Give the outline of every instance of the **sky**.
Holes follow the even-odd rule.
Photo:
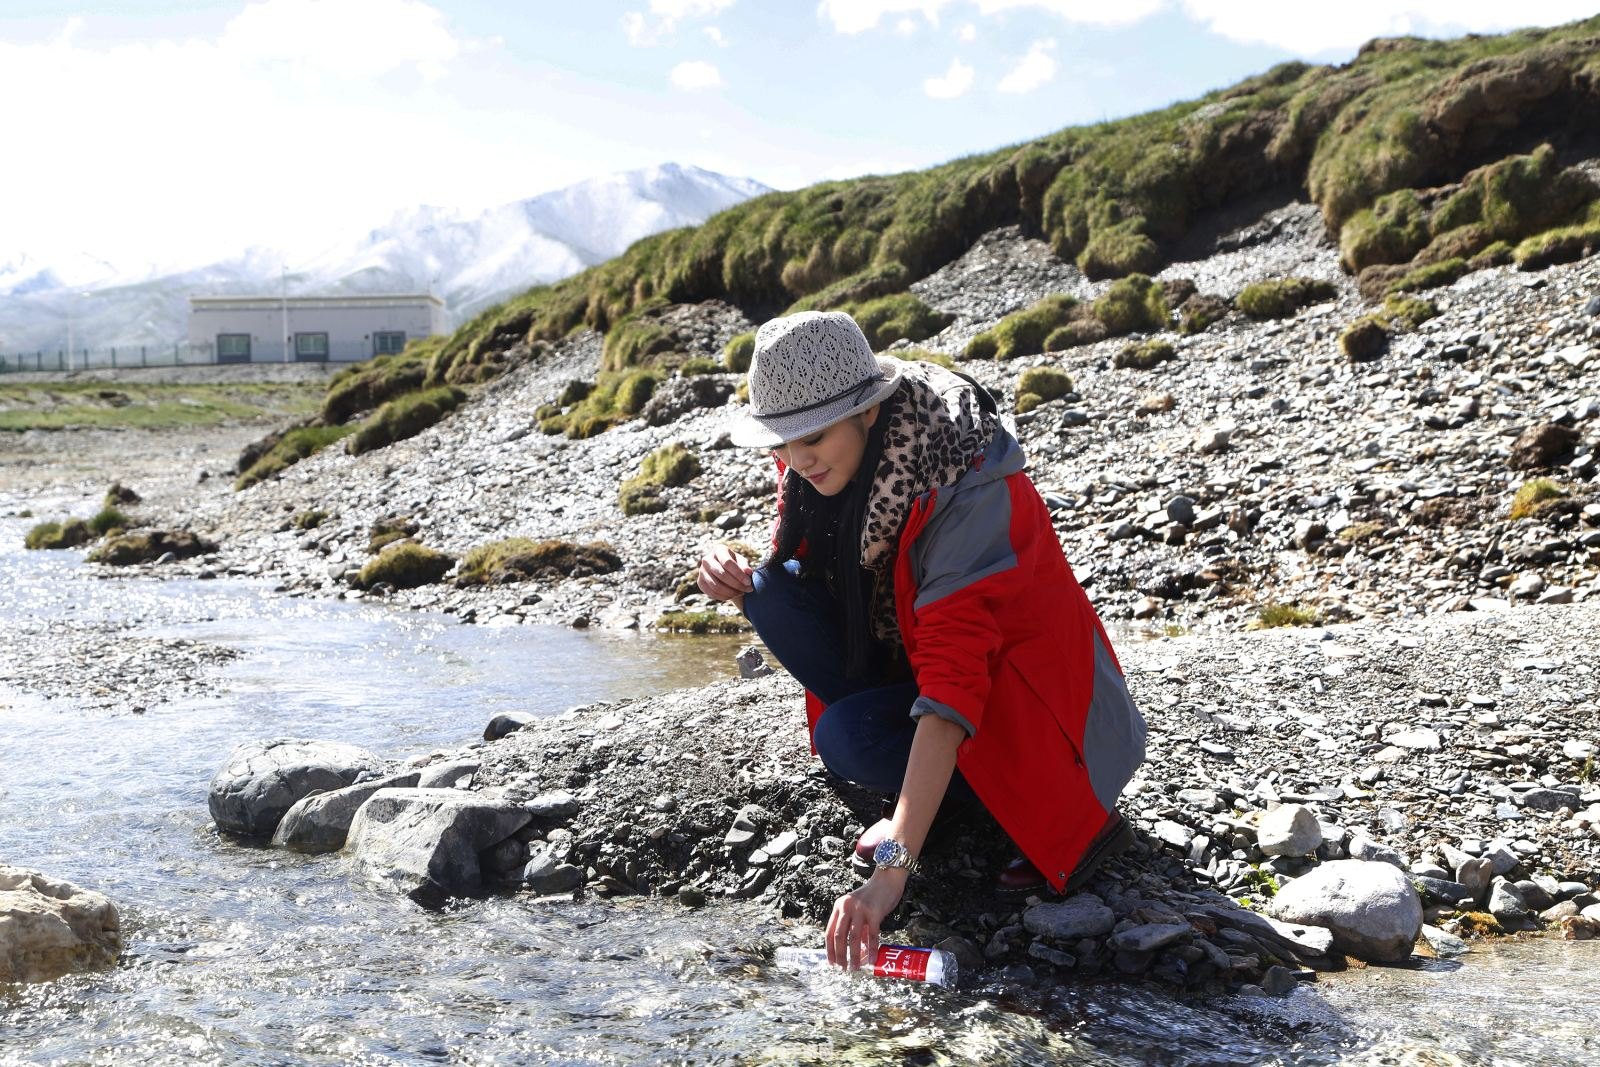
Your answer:
[[[121,264],[192,264],[233,257],[252,245],[313,252],[422,204],[478,210],[612,172],[677,161],[790,189],[821,180],[920,168],[1075,125],[1142,112],[1228,85],[1288,59],[1343,63],[1370,37],[1406,33],[1443,37],[1565,22],[1595,13],[1595,0],[1291,3],[1263,0],[593,0],[99,0],[82,3],[0,0],[0,133],[8,158],[0,182],[0,268],[24,253],[46,260],[86,254]]]

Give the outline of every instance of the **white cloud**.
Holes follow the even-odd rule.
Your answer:
[[[952,0],[821,0],[818,10],[819,14],[831,23],[837,32],[854,35],[875,28],[886,16],[919,13],[932,25],[937,25],[940,13]]]
[[[969,22],[961,26],[957,32],[957,36],[961,41],[969,43],[975,41],[977,36],[977,28],[975,24]]]
[[[1070,22],[1106,26],[1121,26],[1136,23],[1154,14],[1166,5],[1167,0],[1119,0],[1110,4],[1104,0],[976,0],[981,15],[989,16],[1014,10],[1033,9],[1058,17]],[[1272,14],[1264,17],[1274,18],[1289,5],[1275,5]]]
[[[1014,94],[1024,94],[1032,92],[1053,80],[1057,72],[1057,62],[1053,55],[1058,43],[1054,39],[1044,39],[1033,43],[1024,57],[1006,75],[997,85],[998,92]]]
[[[704,28],[703,33],[713,44],[719,47],[727,48],[730,43],[725,34],[717,26],[709,26]]]
[[[670,72],[669,79],[673,87],[681,91],[692,92],[721,89],[725,84],[717,67],[709,62],[701,61],[687,61],[678,64]]]
[[[936,99],[950,99],[957,98],[968,92],[974,82],[975,72],[973,67],[955,58],[943,75],[925,79],[923,85],[925,93],[930,97]]]
[[[916,20],[909,17],[902,17],[895,24],[894,31],[897,36],[908,37],[915,34],[919,25]]]
[[[1311,56],[1348,51],[1375,37],[1403,35],[1454,36],[1470,32],[1496,33],[1531,25],[1554,25],[1594,14],[1594,0],[1530,0],[1514,4],[1481,0],[1459,0],[1449,5],[1388,0],[1346,0],[1338,5],[1286,4],[1261,0],[1182,0],[1182,9],[1213,32],[1239,42],[1271,45],[1299,55]]]
[[[636,47],[649,47],[674,34],[680,23],[696,19],[712,17],[732,6],[735,0],[649,0],[648,13],[634,11],[625,13],[622,18],[623,30],[630,44]]]
[[[353,77],[375,77],[410,67],[429,81],[439,79],[462,51],[462,44],[446,29],[443,13],[418,0],[342,0],[338,4],[312,0],[263,0],[249,5],[228,23],[218,44],[223,51],[248,62],[287,63],[304,70]]]
[[[0,202],[0,259],[15,248],[46,255],[63,250],[90,250],[111,260],[175,262],[189,257],[235,254],[250,240],[302,246],[327,240],[340,227],[367,223],[376,188],[404,203],[444,181],[432,159],[468,149],[468,138],[434,123],[436,109],[449,105],[467,56],[493,46],[456,35],[439,10],[417,0],[353,0],[331,5],[301,0],[266,0],[250,4],[215,34],[177,39],[91,37],[69,22],[64,33],[28,44],[0,39],[0,99],[26,104],[6,109],[7,139],[60,166],[16,168],[6,176],[7,194]],[[96,161],[115,161],[113,180]],[[374,170],[398,172],[379,183]],[[418,143],[434,146],[431,152],[411,152]],[[389,168],[402,153],[407,167]]]

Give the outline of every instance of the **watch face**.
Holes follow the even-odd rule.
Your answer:
[[[903,851],[899,843],[891,839],[884,839],[874,848],[873,859],[874,863],[879,866],[890,864],[896,861]]]

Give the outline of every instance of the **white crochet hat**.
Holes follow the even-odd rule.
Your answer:
[[[897,359],[875,357],[862,330],[848,314],[837,312],[804,312],[767,321],[758,329],[749,374],[749,410],[731,432],[732,441],[741,446],[771,448],[807,436],[884,400],[898,386],[903,364]]]

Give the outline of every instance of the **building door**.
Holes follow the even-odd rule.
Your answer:
[[[377,356],[398,353],[405,348],[407,334],[402,331],[377,331],[372,334],[373,355]]]
[[[324,332],[317,333],[298,333],[294,334],[295,350],[295,361],[300,362],[326,362],[329,357],[328,333]]]
[[[216,363],[224,364],[248,363],[252,361],[251,344],[251,334],[229,334],[217,334],[216,343]]]

